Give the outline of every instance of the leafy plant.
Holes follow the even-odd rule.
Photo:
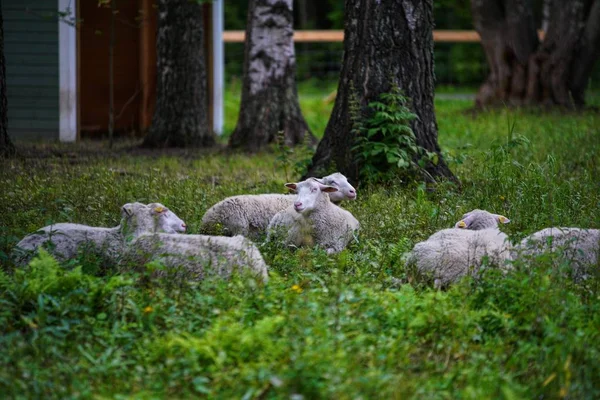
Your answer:
[[[352,129],[356,135],[355,143],[352,149],[360,166],[360,172],[362,179],[369,183],[388,182],[399,177],[409,177],[421,170],[420,160],[425,157],[436,163],[437,155],[428,152],[417,144],[415,135],[409,123],[418,117],[410,109],[408,100],[397,85],[393,85],[389,92],[380,94],[378,101],[370,102],[367,106],[367,118],[363,116],[353,85],[351,85],[350,113],[353,125]]]
[[[303,143],[293,147],[291,147],[285,143],[285,136],[283,131],[279,131],[277,134],[276,146],[278,155],[275,160],[277,166],[283,168],[286,180],[289,182],[293,177],[289,175],[291,171],[295,177],[303,175],[311,161],[313,154],[313,150],[310,144],[309,134],[304,136]]]

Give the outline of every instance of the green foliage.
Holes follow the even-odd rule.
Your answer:
[[[297,179],[305,173],[312,159],[314,151],[310,144],[309,136],[305,134],[303,143],[297,146],[291,147],[285,143],[285,136],[283,131],[279,131],[277,134],[276,146],[277,150],[276,165],[283,169],[286,182],[291,182],[291,179]]]
[[[468,278],[444,292],[438,292],[404,266],[403,254],[434,232],[453,225],[465,211],[480,207],[508,216],[512,223],[501,227],[514,240],[548,226],[600,227],[599,205],[600,143],[597,112],[542,114],[530,111],[496,110],[476,115],[464,112],[473,105],[471,100],[436,99],[441,148],[463,184],[460,192],[450,186],[426,187],[420,184],[359,187],[357,201],[342,203],[361,223],[360,240],[336,256],[328,256],[322,249],[288,249],[272,243],[256,242],[269,266],[270,280],[266,286],[240,275],[227,281],[211,278],[201,282],[185,281],[157,263],[112,268],[88,255],[61,264],[42,251],[26,268],[15,269],[7,262],[17,241],[26,234],[52,222],[68,221],[97,226],[117,226],[120,206],[131,201],[164,203],[186,221],[190,233],[198,233],[202,216],[209,207],[228,196],[245,193],[282,192],[287,177],[277,151],[251,156],[242,154],[138,153],[129,147],[106,154],[102,143],[21,146],[23,158],[0,161],[0,257],[0,393],[7,398],[312,398],[522,399],[547,398],[599,399],[600,395],[600,279],[597,275],[582,284],[574,284],[564,273],[569,266],[551,254],[515,263],[510,274],[487,268],[480,280]],[[314,122],[324,125],[331,106],[320,102],[330,90],[309,92]],[[294,175],[295,152],[287,157],[287,174]],[[152,277],[153,270],[166,273],[162,278]]]
[[[390,92],[380,94],[379,101],[373,101],[368,104],[367,118],[364,117],[352,83],[351,84],[351,97],[349,103],[349,110],[353,126],[352,130],[356,136],[355,143],[352,148],[359,166],[361,177],[366,183],[376,183],[397,181],[398,178],[410,178],[422,168],[418,164],[424,156],[436,163],[437,155],[429,153],[417,145],[415,135],[409,123],[418,116],[410,111],[408,100],[397,85],[392,86]]]

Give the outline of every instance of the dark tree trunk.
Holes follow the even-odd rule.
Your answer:
[[[207,147],[215,144],[215,135],[208,125],[207,110],[207,88],[203,41],[202,8],[197,2],[186,0],[158,0],[157,59],[157,91],[156,106],[150,130],[144,141],[144,147]]]
[[[345,0],[345,23],[344,54],[335,104],[323,138],[318,147],[306,176],[320,176],[333,169],[340,171],[353,181],[359,178],[359,166],[351,149],[355,140],[349,108],[352,85],[364,116],[369,102],[377,100],[381,93],[388,92],[394,84],[401,88],[406,96],[411,100],[413,112],[419,117],[412,122],[412,128],[417,138],[417,144],[429,151],[439,153],[438,165],[429,164],[426,169],[432,177],[455,179],[441,156],[437,140],[437,124],[434,112],[433,97],[434,93],[433,50],[433,0]]]
[[[584,105],[585,88],[590,77],[593,66],[600,53],[600,0],[547,0],[543,2],[542,27],[547,27],[543,41],[538,40],[531,0],[471,0],[474,25],[480,35],[490,69],[489,76],[480,88],[476,98],[476,106],[537,104],[570,107],[578,107]]]
[[[230,147],[241,148],[250,151],[257,151],[275,140],[278,131],[283,131],[286,144],[292,146],[303,142],[305,135],[309,135],[310,141],[314,143],[315,139],[308,127],[300,109],[295,81],[296,65],[293,37],[293,23],[292,0],[250,0],[249,4],[245,46],[244,73],[240,113],[237,125],[230,139]]]
[[[7,107],[6,84],[6,72],[5,68],[4,45],[3,19],[1,5],[0,6],[0,157],[12,155],[16,152],[8,134],[7,127]]]

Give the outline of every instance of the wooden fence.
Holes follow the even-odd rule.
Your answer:
[[[294,42],[342,42],[344,35],[343,30],[294,30]],[[480,35],[475,31],[471,30],[433,30],[433,37],[435,42],[450,42],[457,43],[480,42]],[[223,41],[226,43],[244,42],[245,35],[245,31],[223,31]],[[539,30],[538,34],[543,40],[543,32]]]

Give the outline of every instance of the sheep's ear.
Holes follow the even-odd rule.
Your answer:
[[[169,210],[165,207],[161,206],[158,206],[154,208],[153,211],[154,212],[157,214],[165,213],[165,212]]]
[[[133,212],[133,207],[129,204],[127,204],[122,207],[122,212],[127,216],[131,216]]]
[[[295,183],[286,183],[285,185],[287,188],[295,191],[297,188],[297,184]]]
[[[509,220],[507,217],[500,215],[497,216],[498,222],[499,222],[503,224],[506,224],[510,222],[510,218]]]
[[[455,225],[456,228],[465,229],[469,228],[472,223],[474,216],[472,215],[466,215],[468,216],[464,217],[458,222]]]
[[[322,185],[321,183],[320,188],[320,190],[323,192],[330,193],[339,191],[338,190],[338,188],[332,186],[326,185]]]

